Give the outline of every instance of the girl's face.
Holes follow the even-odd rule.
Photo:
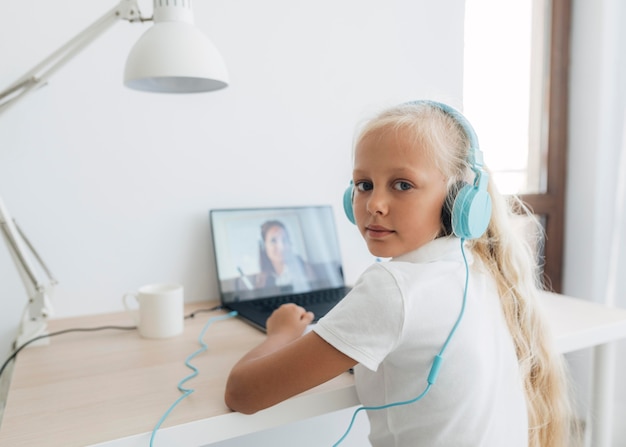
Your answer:
[[[437,237],[441,228],[441,211],[447,192],[447,180],[424,153],[421,147],[411,147],[403,131],[395,132],[382,129],[371,134],[360,141],[356,148],[353,177],[355,192],[353,201],[356,223],[372,254],[381,257],[395,257],[416,249]]]

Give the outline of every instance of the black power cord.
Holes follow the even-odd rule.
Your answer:
[[[85,328],[76,328],[68,329],[41,335],[34,338],[26,342],[17,348],[15,350],[5,361],[0,368],[0,377],[11,361],[14,360],[20,351],[29,345],[39,340],[55,336],[75,332],[92,332],[104,330],[133,330],[137,329],[137,326],[99,326],[101,327]],[[185,319],[194,318],[198,313],[209,312],[220,310],[223,306],[217,306],[207,309],[199,309],[184,317]]]

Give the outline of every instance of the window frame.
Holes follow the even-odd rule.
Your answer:
[[[545,239],[543,243],[543,272],[545,288],[558,293],[562,292],[563,277],[564,225],[566,190],[566,173],[568,138],[569,70],[570,60],[571,0],[552,0],[551,15],[550,45],[547,112],[548,130],[547,140],[546,193],[520,194],[521,199],[545,224]]]

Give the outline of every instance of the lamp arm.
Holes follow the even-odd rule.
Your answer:
[[[0,231],[6,242],[13,260],[20,275],[28,296],[28,303],[25,309],[22,324],[16,342],[18,346],[44,332],[46,326],[45,321],[51,313],[50,297],[53,287],[58,283],[41,258],[13,220],[0,197]],[[46,283],[40,281],[27,252],[28,248],[47,276]]]
[[[26,251],[23,243],[27,244],[41,265],[44,265],[39,255],[34,252],[31,244],[24,238],[24,234],[18,227],[15,221],[10,216],[0,196],[0,225],[7,244],[25,284],[30,297],[35,290],[44,288],[42,284],[38,279],[37,276],[26,255]],[[44,269],[49,279],[56,283],[51,273],[48,268],[44,266]]]
[[[28,294],[28,303],[25,309],[19,333],[16,340],[16,347],[46,332],[46,321],[52,311],[49,298],[57,282],[39,255],[12,219],[0,196],[0,232],[4,238]],[[117,5],[29,71],[0,93],[0,115],[32,91],[45,84],[52,75],[119,20],[127,20],[131,22],[153,20],[141,16],[136,0],[120,0]],[[47,277],[45,282],[39,280],[38,275],[41,269]],[[38,262],[40,269],[35,270],[32,261],[32,256]]]
[[[46,84],[48,80],[54,73],[106,31],[119,20],[127,20],[131,22],[152,20],[142,17],[137,4],[137,0],[121,0],[118,4],[100,18],[50,55],[0,93],[0,115],[6,110],[35,89]]]

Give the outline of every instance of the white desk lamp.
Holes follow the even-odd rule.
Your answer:
[[[190,0],[154,0],[153,18],[143,18],[135,0],[121,0],[119,4],[0,93],[0,115],[30,92],[44,85],[53,74],[120,19],[135,22],[154,21],[154,25],[144,33],[132,49],[127,59],[123,83],[130,88],[143,91],[169,93],[188,93],[218,90],[228,85],[228,74],[224,63],[219,53],[210,41],[193,24],[193,14]],[[17,346],[46,332],[48,318],[52,312],[50,297],[57,282],[31,244],[11,217],[0,195],[0,228],[27,292],[28,301],[16,341]],[[33,260],[37,262],[38,268],[34,267]]]

